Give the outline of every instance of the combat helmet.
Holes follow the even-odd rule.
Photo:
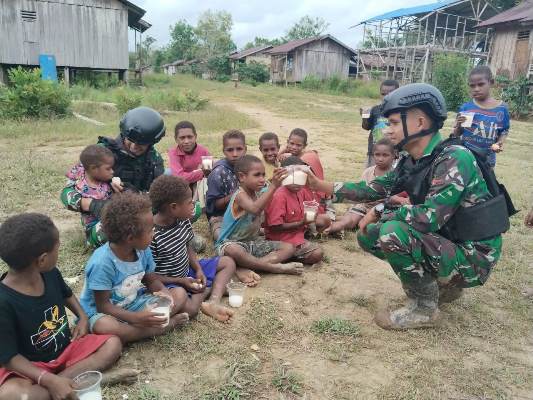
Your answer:
[[[414,139],[437,132],[443,125],[447,117],[447,110],[445,100],[441,92],[432,85],[424,83],[414,83],[406,85],[395,90],[386,96],[383,101],[382,108],[382,114],[386,117],[393,113],[399,112],[401,115],[404,134],[404,139],[395,146],[400,149],[408,142]],[[420,108],[433,119],[433,126],[429,129],[425,130],[413,135],[408,135],[406,120],[406,111],[413,108]]]
[[[125,113],[120,122],[120,131],[121,137],[140,145],[152,145],[160,141],[165,134],[166,129],[162,116],[156,111],[147,107],[137,107]]]

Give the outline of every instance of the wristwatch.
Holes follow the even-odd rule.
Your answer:
[[[374,211],[376,215],[380,218],[382,215],[385,209],[385,204],[383,203],[379,203],[381,204],[378,204],[374,207]]]

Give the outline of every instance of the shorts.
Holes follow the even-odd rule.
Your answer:
[[[218,255],[223,256],[225,252],[226,247],[230,245],[237,245],[241,247],[248,253],[257,258],[261,258],[265,256],[274,251],[278,250],[281,246],[281,241],[271,241],[263,239],[258,239],[251,241],[244,242],[236,241],[226,241],[219,245],[216,249]]]
[[[294,256],[295,259],[299,260],[303,260],[310,253],[320,248],[317,244],[305,240],[305,241],[302,245],[296,246],[296,250]]]
[[[209,219],[209,229],[212,237],[215,242],[218,238],[222,226],[223,220],[223,216],[214,216],[210,218]]]
[[[73,341],[64,349],[57,359],[47,362],[32,362],[33,365],[38,368],[49,372],[55,374],[85,359],[98,350],[112,335],[101,335],[89,334]],[[22,374],[4,368],[0,368],[0,386],[9,378],[14,377],[28,378]]]
[[[207,283],[207,287],[212,287],[212,285],[216,275],[218,266],[221,257],[211,257],[213,258],[200,259],[198,261],[202,269],[202,271],[206,277]],[[187,272],[187,277],[192,277],[190,278],[196,279],[196,271],[189,267],[188,274]],[[177,284],[165,284],[165,287],[169,289],[176,288],[181,286]]]

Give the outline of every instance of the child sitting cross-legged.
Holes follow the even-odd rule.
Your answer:
[[[306,219],[304,211],[304,201],[314,201],[315,197],[308,187],[296,184],[290,184],[288,185],[279,187],[274,194],[272,200],[265,211],[265,227],[266,239],[271,240],[275,240],[290,243],[296,247],[295,258],[304,264],[314,264],[320,262],[323,257],[323,250],[317,245],[306,240],[304,235],[310,224],[314,223],[318,231],[322,231],[330,225],[331,221],[329,217],[324,214],[315,214],[315,218],[311,220]],[[282,161],[281,166],[286,167],[292,165],[308,165],[297,157],[291,156]]]
[[[188,296],[183,288],[175,288],[169,291],[160,280],[155,271],[155,264],[149,247],[153,234],[153,217],[150,199],[145,195],[128,192],[114,195],[102,212],[102,227],[109,241],[93,253],[85,268],[85,282],[81,297],[81,303],[89,318],[91,332],[117,335],[124,344],[163,334],[188,321],[188,315],[184,313],[177,314],[183,309]],[[152,312],[151,302],[155,300],[154,295],[171,298],[170,319],[166,319],[163,314]]]
[[[216,243],[218,255],[227,255],[234,259],[238,268],[244,268],[259,271],[284,274],[300,274],[304,271],[301,263],[294,262],[282,264],[294,256],[295,249],[292,244],[276,241],[269,241],[259,237],[263,211],[267,206],[276,190],[287,175],[286,171],[281,168],[275,170],[271,183],[266,191],[258,195],[265,186],[265,168],[260,159],[251,155],[245,155],[235,163],[235,170],[241,186],[232,196],[225,214],[219,239]]]
[[[73,378],[88,370],[106,370],[119,358],[122,348],[120,340],[112,335],[88,335],[89,323],[88,318],[72,291],[64,281],[57,267],[59,243],[59,232],[51,220],[45,215],[34,213],[25,213],[8,218],[0,227],[0,256],[8,267],[8,272],[2,275],[0,283],[0,365],[0,399],[77,399],[73,385]],[[71,332],[65,306],[79,318],[77,324]]]
[[[188,184],[184,179],[173,176],[159,176],[150,187],[150,196],[155,213],[154,217],[155,229],[151,245],[151,249],[156,265],[156,271],[160,276],[160,280],[168,287],[183,287],[190,295],[185,304],[184,311],[188,313],[191,318],[195,317],[200,309],[205,314],[222,322],[229,322],[233,314],[232,310],[222,306],[220,302],[227,284],[235,272],[235,263],[231,258],[224,256],[198,260],[196,253],[192,247],[193,232],[190,220],[191,215],[194,211],[194,204],[191,190]],[[210,295],[208,302],[204,300]]]

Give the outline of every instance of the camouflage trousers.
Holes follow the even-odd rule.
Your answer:
[[[481,285],[486,281],[492,268],[499,259],[501,252],[501,236],[488,242],[473,242],[457,244],[435,233],[424,233],[417,231],[406,223],[401,221],[387,221],[367,226],[366,234],[361,231],[358,234],[358,242],[364,250],[390,263],[394,271],[403,283],[413,283],[427,278],[426,274],[430,274],[437,279],[440,286],[448,286],[471,287]]]
[[[105,235],[102,230],[101,222],[98,221],[97,223],[87,227],[85,227],[86,242],[87,246],[95,248],[99,247],[107,242],[107,239]]]

